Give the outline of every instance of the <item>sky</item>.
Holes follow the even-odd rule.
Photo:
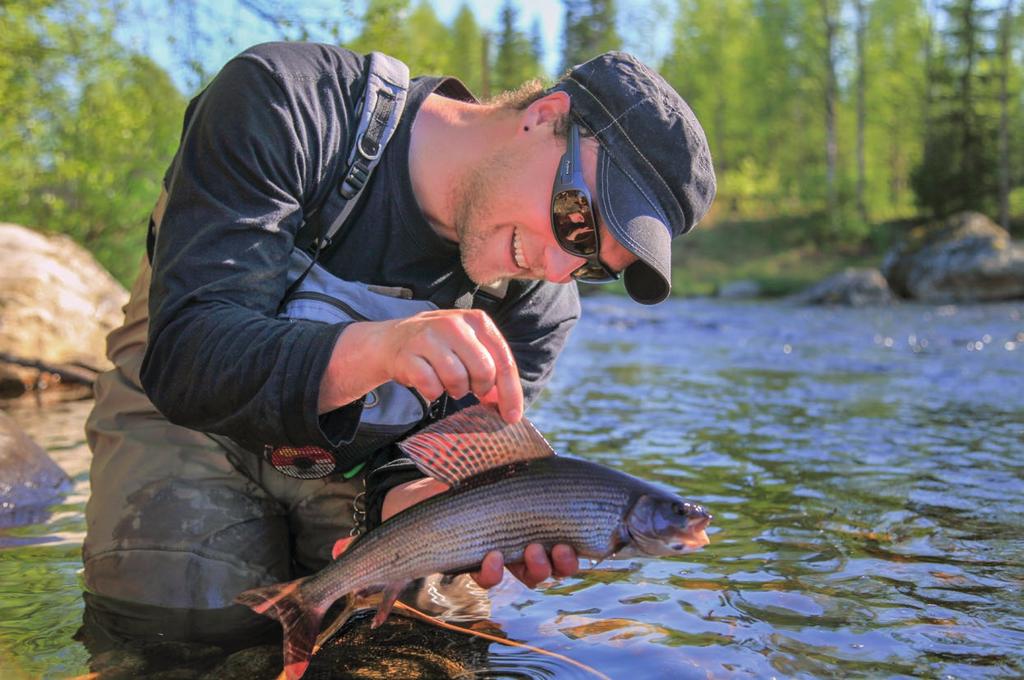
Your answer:
[[[209,34],[211,25],[226,27],[223,40],[215,43],[195,44],[189,53],[196,54],[207,72],[214,73],[233,56],[250,45],[279,38],[268,25],[255,19],[234,0],[208,3],[200,14],[191,19],[180,12],[169,14],[167,0],[137,0],[135,14],[128,13],[119,29],[118,38],[122,42],[149,55],[170,71],[180,89],[190,95],[194,89],[194,79],[181,62],[180,48],[190,43],[197,32],[190,29],[190,25],[201,25]],[[551,76],[557,75],[560,64],[563,5],[557,0],[518,0],[520,30],[530,33],[535,20],[539,20],[543,42],[545,67]],[[654,26],[630,19],[632,11],[650,12],[651,0],[619,0],[620,24],[626,48],[644,59],[655,59],[667,39],[667,21]],[[470,7],[482,27],[497,28],[501,3],[497,0],[430,0],[439,18],[449,25],[464,2]],[[358,0],[300,0],[305,18],[344,16],[347,7],[358,14],[364,4]],[[629,30],[630,26],[638,26],[632,36]],[[179,8],[188,4],[178,3]]]

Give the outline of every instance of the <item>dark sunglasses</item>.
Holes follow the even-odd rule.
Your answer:
[[[559,164],[553,187],[551,208],[553,232],[561,248],[572,255],[586,259],[585,263],[571,274],[575,280],[590,283],[604,283],[619,279],[622,274],[606,267],[600,260],[600,238],[597,219],[590,193],[584,181],[580,159],[580,137],[579,126],[573,122],[570,129],[568,146]]]

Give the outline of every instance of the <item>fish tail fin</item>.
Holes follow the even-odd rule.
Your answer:
[[[298,680],[305,672],[310,662],[314,645],[326,608],[322,603],[307,600],[301,586],[308,579],[302,578],[296,580],[244,591],[235,598],[235,602],[247,606],[255,612],[275,619],[282,625],[284,633],[284,675],[289,680]]]

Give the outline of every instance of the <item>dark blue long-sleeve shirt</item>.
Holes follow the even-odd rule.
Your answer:
[[[298,43],[258,45],[232,60],[188,109],[180,148],[166,176],[168,201],[153,254],[149,341],[141,375],[147,394],[168,420],[194,429],[226,435],[253,448],[265,444],[336,445],[352,437],[362,408],[357,403],[320,416],[317,412],[319,384],[342,326],[275,319],[285,289],[289,255],[299,228],[329,197],[343,173],[351,133],[355,128],[355,107],[363,88],[364,56],[332,46]],[[406,288],[446,309],[470,286],[459,262],[457,246],[440,238],[422,216],[413,195],[408,164],[410,128],[421,103],[431,92],[459,98],[471,97],[457,80],[421,77],[413,80],[402,121],[367,189],[357,217],[337,237],[321,264],[342,279]],[[528,403],[539,394],[580,311],[575,285],[515,281],[494,315],[516,358]]]

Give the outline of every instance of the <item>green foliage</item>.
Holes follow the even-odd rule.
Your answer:
[[[705,128],[718,171],[719,193],[710,222],[769,225],[821,250],[879,243],[880,223],[913,217],[921,206],[938,214],[969,206],[996,215],[999,181],[1008,175],[1010,215],[1024,215],[1024,11],[1020,1],[944,0],[862,0],[867,23],[864,38],[864,216],[858,211],[857,88],[860,70],[854,43],[855,13],[849,0],[655,0],[645,3],[608,0],[563,0],[565,24],[560,61],[568,67],[606,50],[624,47],[645,57],[682,93]],[[540,24],[521,30],[518,0],[504,0],[496,27],[481,26],[466,0],[450,24],[440,21],[432,0],[247,0],[230,10],[204,0],[0,0],[0,151],[6,166],[0,177],[0,219],[70,234],[88,247],[124,282],[131,276],[142,248],[145,220],[177,142],[184,99],[155,62],[118,44],[127,17],[170,22],[176,29],[162,51],[173,55],[178,71],[201,83],[217,66],[201,61],[210,45],[235,40],[221,25],[230,12],[265,25],[264,39],[310,39],[336,42],[344,32],[352,49],[386,51],[406,61],[414,74],[455,74],[480,97],[544,76]],[[825,97],[831,89],[827,56],[834,58],[835,175],[830,179]],[[1010,58],[1003,62],[998,52],[999,27],[1008,26]],[[1004,116],[1007,133],[1005,164],[998,130]],[[831,17],[834,31],[831,50],[827,38],[825,16]],[[1008,94],[1005,108],[999,99],[1004,75]],[[667,53],[655,33],[669,37]]]
[[[493,91],[513,90],[524,82],[544,75],[541,63],[542,54],[536,53],[534,43],[517,27],[518,19],[518,11],[511,0],[505,0],[500,13],[500,24],[496,39],[496,55],[493,70]]]
[[[818,227],[807,234],[818,243],[849,243],[871,238],[873,227],[857,211],[857,86],[859,67],[854,42],[853,8],[838,0],[678,0],[670,49],[659,69],[692,106],[706,131],[720,183],[715,209],[718,219],[757,219],[783,215],[789,218],[819,214],[828,206],[827,120],[825,103],[829,80],[825,17],[832,17],[834,32],[836,149],[834,219],[817,221]],[[940,16],[930,16],[921,0],[863,0],[867,21],[864,46],[864,202],[867,219],[873,222],[910,217],[918,211],[912,185],[930,197],[920,203],[939,213],[968,206],[995,214],[999,107],[995,93],[1000,74],[994,48],[995,12],[988,17],[984,50],[966,51],[965,7],[981,3],[957,0]],[[1012,55],[1008,71],[1009,111],[1009,170],[1011,189],[1024,181],[1021,50],[1024,46],[1024,20],[1018,10],[1012,17]],[[930,25],[937,21],[946,28],[928,64]],[[974,77],[964,80],[966,64],[971,64]],[[933,96],[929,99],[929,71]]]
[[[452,75],[454,71],[452,62],[453,52],[453,34],[440,20],[428,0],[421,0],[410,15],[409,21],[411,28],[408,48],[409,56],[407,62],[413,74]]]
[[[472,11],[464,2],[452,23],[451,60],[452,74],[458,76],[475,95],[485,97],[490,94],[485,88],[484,73],[488,71],[490,58],[485,49],[486,43],[482,32]]]
[[[358,52],[383,51],[405,61],[414,75],[444,75],[452,73],[452,34],[441,22],[428,0],[422,0],[413,8],[407,0],[370,0],[361,19],[362,30],[347,46]]]
[[[621,41],[617,28],[616,4],[614,0],[561,0],[565,10],[564,16],[563,51],[562,65],[564,71],[606,51],[621,49]]]
[[[0,101],[5,102],[0,119],[6,168],[16,170],[0,175],[0,203],[5,211],[0,219],[22,223],[45,231],[66,233],[95,253],[102,264],[124,283],[132,277],[145,243],[145,219],[159,191],[161,177],[175,150],[185,100],[162,69],[149,59],[121,48],[113,38],[114,14],[103,4],[91,6],[58,0],[5,6],[0,11],[0,33],[13,39],[0,50],[6,63],[0,63]]]
[[[358,36],[345,46],[356,51],[366,53],[373,51],[385,52],[408,63],[412,60],[411,40],[412,32],[409,19],[411,9],[408,0],[368,0],[360,21],[362,29]]]
[[[924,157],[914,173],[912,183],[920,205],[936,216],[943,216],[965,209],[979,210],[994,214],[998,189],[998,112],[995,106],[997,79],[993,77],[999,68],[994,60],[996,33],[993,16],[975,0],[957,0],[944,7],[949,27],[939,35],[929,70],[931,92],[928,124],[925,130]]]
[[[681,0],[671,50],[659,70],[693,108],[706,132],[719,176],[718,209],[739,216],[757,216],[820,209],[824,171],[824,133],[819,92],[814,89],[815,82],[807,68],[821,59],[812,55],[804,35],[804,4],[774,0]]]
[[[783,295],[793,293],[845,267],[877,267],[884,244],[870,250],[832,244],[825,248],[815,246],[815,236],[822,231],[825,218],[822,213],[797,218],[776,216],[762,219],[722,220],[711,226],[697,229],[683,237],[684,242],[674,250],[673,267],[673,291],[681,295],[710,295],[732,280],[749,279],[757,281],[766,295]],[[879,234],[888,233],[888,227],[882,225],[877,228]]]

